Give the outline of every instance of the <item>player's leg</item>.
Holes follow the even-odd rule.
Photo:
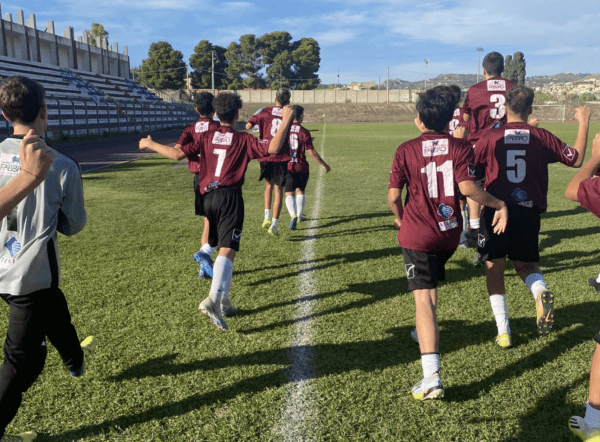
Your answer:
[[[600,345],[596,344],[595,350],[590,371],[590,381],[588,401],[586,405],[585,417],[572,416],[569,421],[569,427],[572,432],[583,440],[589,440],[596,436],[600,437]],[[599,340],[600,336],[597,335],[594,339]]]
[[[554,318],[554,294],[547,288],[546,283],[540,269],[535,263],[531,262],[514,261],[515,269],[517,273],[527,286],[531,292],[536,303],[536,320],[538,332],[542,334],[548,334],[553,326]]]
[[[486,282],[490,303],[497,327],[497,332],[496,343],[502,347],[509,347],[512,345],[506,298],[506,293],[504,281],[505,265],[505,258],[497,258],[499,259],[487,260],[485,262]]]
[[[46,357],[46,349],[45,336],[41,316],[45,314],[44,309],[37,306],[35,293],[31,295],[19,296],[0,295],[9,305],[9,317],[6,340],[4,346],[4,359],[0,369],[0,437],[2,437],[7,426],[14,418],[22,401],[22,394],[29,389],[42,371]]]
[[[296,209],[296,205],[294,196],[295,186],[294,174],[289,172],[286,176],[285,185],[285,201],[286,207],[290,216],[289,230],[295,230],[297,225]]]
[[[600,273],[599,273],[597,278],[592,277],[588,279],[588,284],[592,287],[597,291],[600,292]]]
[[[201,243],[202,245],[199,251],[194,254],[193,259],[200,264],[199,275],[200,278],[213,278],[213,266],[212,255],[215,249],[209,243],[209,223],[208,218],[204,216],[203,219],[203,230],[201,238]]]
[[[273,208],[273,215],[268,232],[274,236],[279,236],[278,229],[278,221],[281,211],[283,203],[283,198],[286,179],[287,171],[287,162],[280,162],[278,163],[272,163],[273,167],[273,177],[272,181],[274,189]]]
[[[264,202],[264,218],[262,226],[263,228],[268,229],[271,225],[271,208],[273,189],[273,185],[268,178],[265,183]],[[262,162],[261,165],[262,167]]]
[[[296,192],[296,215],[299,221],[305,221],[305,218],[303,216],[303,212],[305,205],[305,191],[309,177],[309,173],[303,173],[300,181],[297,185]]]
[[[459,193],[459,202],[461,211],[461,215],[463,223],[463,229],[460,236],[460,247],[464,248],[468,248],[468,241],[466,235],[468,231],[468,227],[469,219],[467,211],[467,206],[466,197]]]

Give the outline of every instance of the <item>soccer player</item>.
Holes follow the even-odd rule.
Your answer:
[[[302,126],[304,108],[298,105],[292,106],[294,122],[290,130],[289,142],[291,159],[287,168],[287,174],[285,182],[286,206],[291,218],[289,226],[289,230],[295,230],[297,226],[297,222],[304,219],[302,215],[305,204],[305,190],[309,176],[309,165],[306,159],[306,151],[318,163],[325,169],[326,173],[330,171],[330,167],[315,150],[312,144],[312,138],[310,132]]]
[[[388,203],[395,217],[394,224],[399,230],[398,238],[403,254],[409,290],[413,292],[416,308],[416,327],[423,371],[423,379],[412,388],[414,398],[422,400],[443,397],[444,391],[439,373],[440,361],[438,345],[439,335],[436,312],[438,280],[445,280],[445,264],[454,253],[459,243],[461,228],[458,197],[454,187],[459,186],[461,193],[497,210],[494,215],[494,230],[498,233],[503,232],[507,221],[507,209],[505,204],[476,185],[472,164],[474,160],[472,147],[467,141],[449,136],[445,129],[453,114],[455,106],[455,96],[444,87],[435,87],[422,94],[416,104],[418,115],[415,122],[422,134],[418,138],[405,142],[398,147],[394,157],[388,190]],[[401,200],[402,189],[407,186],[405,205]]]
[[[260,140],[251,134],[234,130],[239,117],[239,110],[242,106],[242,100],[236,93],[220,93],[212,102],[222,126],[214,131],[205,132],[195,142],[179,147],[170,147],[153,142],[150,137],[140,140],[140,149],[150,149],[171,159],[196,158],[200,155],[201,169],[199,188],[204,197],[204,205],[205,213],[209,220],[209,244],[220,249],[213,268],[214,273],[209,296],[200,303],[199,310],[208,316],[215,326],[222,330],[229,328],[222,316],[234,313],[238,310],[231,304],[229,296],[231,285],[233,261],[239,248],[244,218],[244,203],[241,191],[248,163],[251,159],[255,159],[278,153],[287,140],[288,130],[292,122],[292,109],[286,106],[281,109],[282,121],[272,140]]]
[[[274,236],[279,236],[278,227],[278,221],[282,207],[285,182],[287,171],[287,164],[290,159],[289,152],[286,146],[280,154],[259,160],[261,169],[259,180],[265,179],[266,183],[264,195],[264,219],[262,227],[267,229],[270,234]],[[246,125],[246,129],[251,129],[254,125],[258,125],[259,131],[259,138],[269,140],[274,137],[277,130],[282,121],[282,107],[289,104],[291,97],[291,91],[287,88],[281,88],[276,92],[275,106],[264,108],[250,118]],[[274,190],[273,210],[271,220],[271,203]]]
[[[0,89],[0,106],[4,117],[13,124],[13,135],[0,143],[0,159],[1,163],[0,187],[10,186],[12,181],[18,179],[22,172],[35,176],[38,185],[2,221],[0,229],[0,243],[4,245],[0,252],[0,296],[9,306],[9,320],[6,340],[4,346],[4,358],[0,371],[0,441],[32,441],[37,435],[32,431],[12,436],[4,435],[6,427],[13,419],[21,403],[23,393],[29,389],[42,371],[46,357],[46,338],[53,344],[73,377],[80,377],[85,372],[85,358],[90,355],[95,346],[94,337],[88,337],[80,345],[63,292],[59,289],[60,269],[58,254],[57,231],[67,235],[77,234],[86,225],[86,212],[84,207],[82,183],[78,163],[52,149],[53,160],[50,167],[43,166],[39,170],[22,168],[32,165],[20,160],[23,144],[34,143],[44,150],[41,139],[47,127],[47,111],[44,89],[40,84],[26,77],[16,76],[6,80]]]
[[[600,168],[600,133],[597,133],[593,140],[591,157],[574,176],[567,187],[565,195],[568,199],[578,202],[600,219],[600,178],[595,176]],[[596,344],[590,372],[590,383],[588,400],[584,417],[572,416],[569,421],[569,429],[584,441],[600,440],[600,332],[594,336]]]
[[[207,217],[204,216],[203,201],[203,196],[199,189],[199,183],[200,163],[199,158],[188,158],[188,170],[194,175],[193,183],[195,195],[195,215],[204,217],[203,231],[201,239],[201,249],[193,255],[194,260],[200,264],[199,278],[213,277],[213,264],[211,256],[215,249],[208,244],[208,238],[209,226]],[[176,145],[179,148],[184,145],[189,144],[196,140],[205,132],[217,129],[221,124],[213,119],[214,109],[212,104],[214,97],[210,92],[200,92],[195,99],[195,109],[200,117],[198,121],[190,125],[185,128]]]
[[[481,230],[477,237],[479,254],[485,262],[485,268],[489,298],[498,329],[496,341],[501,347],[508,347],[512,344],[508,317],[504,279],[506,257],[513,261],[516,271],[533,295],[537,309],[537,329],[540,334],[548,334],[554,322],[554,295],[547,287],[543,276],[536,263],[539,262],[538,237],[540,226],[540,214],[547,210],[548,163],[560,162],[570,167],[581,167],[586,149],[590,112],[587,107],[576,108],[575,117],[579,124],[577,137],[573,149],[546,130],[530,126],[526,120],[531,113],[534,94],[532,89],[517,85],[506,93],[507,113],[507,122],[504,126],[486,131],[479,139],[474,149],[476,165],[485,168],[485,185],[487,191],[508,204],[510,217],[506,233],[502,235],[490,235],[493,211],[486,207],[483,212]]]
[[[468,90],[463,107],[463,119],[469,123],[469,131],[467,139],[475,146],[483,132],[493,126],[497,126],[506,122],[505,93],[516,85],[508,80],[501,78],[501,74],[504,70],[504,58],[499,52],[491,52],[486,55],[482,63],[484,80],[474,85]],[[481,207],[478,203],[467,198],[467,202],[469,209],[469,224],[470,230],[466,237],[474,241],[480,229],[479,219]],[[477,264],[481,261],[477,255],[473,264]]]

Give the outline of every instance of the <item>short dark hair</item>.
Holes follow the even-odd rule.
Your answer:
[[[512,113],[522,116],[527,115],[529,110],[532,106],[535,94],[533,89],[523,86],[516,86],[508,91],[505,95],[506,104]]]
[[[293,118],[294,120],[298,120],[303,117],[304,109],[302,106],[298,105],[292,105],[291,107],[293,111]]]
[[[496,52],[489,52],[484,58],[482,65],[485,69],[489,75],[495,76],[499,77],[504,70],[504,61],[503,57],[500,53]]]
[[[208,92],[201,92],[196,96],[194,101],[196,109],[197,109],[201,116],[207,116],[213,112],[214,112],[213,103],[214,95]]]
[[[24,76],[14,76],[7,79],[0,88],[0,108],[9,120],[23,124],[29,124],[35,121],[41,110],[45,104],[45,91],[42,85],[36,81]]]
[[[460,102],[462,93],[461,90],[461,89],[458,85],[452,84],[454,85],[450,85],[449,88],[454,95],[455,97],[456,102],[455,107]]]
[[[416,103],[416,109],[419,114],[419,118],[428,129],[438,132],[443,132],[453,116],[456,100],[454,95],[447,86],[438,86],[427,90],[420,95]]]
[[[242,107],[242,100],[239,94],[227,92],[225,93],[221,93],[216,96],[213,101],[213,106],[218,117],[223,122],[229,124],[233,122],[238,112]]]
[[[280,88],[276,93],[276,99],[278,103],[282,106],[288,105],[290,102],[291,97],[291,93],[290,89],[286,88]]]

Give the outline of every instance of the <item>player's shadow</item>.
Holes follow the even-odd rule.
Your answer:
[[[372,212],[363,214],[348,216],[342,216],[320,217],[322,224],[319,224],[318,228],[323,229],[343,224],[360,220],[367,220],[376,218],[387,217],[391,219],[392,215],[390,211],[382,211],[378,212]],[[364,229],[362,229],[362,230],[364,234]]]
[[[588,276],[595,276],[597,271],[597,266],[600,261],[600,250],[596,251],[596,252],[583,255],[580,251],[570,251],[560,252],[542,256],[541,263],[544,267],[543,274],[557,273],[566,270],[590,266],[594,267],[593,272]]]
[[[446,390],[448,397],[452,397],[453,401],[462,402],[476,399],[483,394],[487,394],[493,387],[550,363],[582,342],[591,341],[592,335],[597,329],[597,318],[600,311],[600,306],[596,303],[589,302],[570,306],[555,311],[556,322],[552,333],[560,332],[561,324],[571,324],[576,323],[581,324],[564,333],[557,339],[539,346],[539,350],[501,368],[491,375],[477,382],[451,386]],[[526,318],[511,319],[511,329],[515,338],[521,339],[526,338],[535,339],[535,331],[524,335],[514,335],[517,330],[526,330],[532,327],[532,319]],[[540,341],[543,342],[544,337],[539,337]],[[518,346],[519,342],[514,342]]]
[[[539,249],[542,250],[559,244],[570,239],[600,233],[600,225],[591,227],[581,228],[558,229],[554,230],[546,230],[540,233],[540,238]]]
[[[329,238],[339,238],[344,236],[359,235],[365,235],[365,229],[361,228],[338,230],[330,232],[323,232],[321,226],[316,226],[314,234],[308,233],[303,233],[312,230],[309,228],[304,230],[300,229],[296,231],[302,235],[289,237],[287,240],[291,242],[302,242],[310,240]],[[391,225],[380,225],[380,226],[369,228],[369,233],[372,234],[376,232],[391,231],[396,229]]]
[[[570,209],[564,210],[555,211],[547,212],[541,215],[542,224],[545,219],[560,218],[565,216],[576,215],[586,213],[588,213],[587,209],[583,208],[581,205],[577,204],[576,206]]]

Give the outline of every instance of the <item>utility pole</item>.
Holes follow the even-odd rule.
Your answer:
[[[429,60],[427,59],[424,60],[426,66],[425,79],[425,90],[427,90],[427,68]]]
[[[337,85],[337,89],[339,89],[340,85],[339,79],[340,75],[339,73],[339,69],[338,68],[338,73],[337,77],[338,77]]]
[[[477,72],[477,83],[479,83],[479,75],[481,63],[481,53],[484,49],[480,47],[476,48],[476,50],[479,54],[479,60]]]
[[[387,87],[386,85],[387,93],[387,103],[389,103],[389,66],[387,69]]]
[[[215,51],[212,51],[212,56],[211,54],[212,60],[212,94],[214,97],[215,91],[215,86],[214,67],[214,61]]]
[[[189,75],[189,66],[186,65],[186,80],[188,96],[191,96],[191,85]]]

